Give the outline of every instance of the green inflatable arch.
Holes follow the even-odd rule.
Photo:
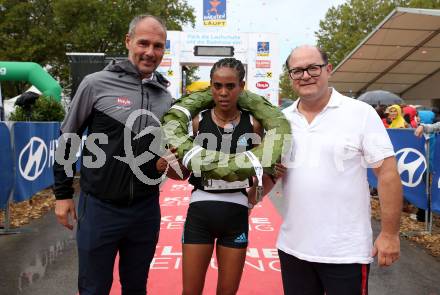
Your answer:
[[[27,81],[41,91],[43,95],[52,97],[58,101],[62,100],[61,99],[61,88],[58,82],[39,65],[39,64],[31,62],[10,62],[0,61],[0,81]]]

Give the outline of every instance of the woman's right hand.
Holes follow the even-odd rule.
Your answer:
[[[276,163],[274,169],[274,176],[276,179],[281,178],[283,177],[287,170],[287,169],[284,165],[280,163]]]

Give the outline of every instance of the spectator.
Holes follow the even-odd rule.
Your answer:
[[[438,122],[433,124],[429,124],[421,123],[421,125],[417,127],[414,133],[417,137],[421,137],[423,134],[430,139],[429,141],[430,147],[429,164],[432,168],[434,155],[435,137],[431,134],[438,132],[440,132],[440,122]],[[416,220],[422,222],[426,220],[425,210],[424,210],[420,208],[417,211],[416,216]],[[424,120],[422,121],[425,121],[425,117]]]
[[[401,109],[399,105],[393,105],[389,107],[388,106],[387,111],[389,115],[390,125],[389,123],[389,128],[407,128],[408,125],[403,118]]]
[[[430,134],[438,132],[440,132],[440,122],[436,122],[438,123],[430,124],[423,124],[423,123],[419,126],[416,129],[414,133],[417,137],[421,137],[423,133],[424,134]]]
[[[385,127],[385,128],[389,128],[388,115],[388,113],[386,113],[386,106],[384,105],[377,105],[375,108],[375,109],[382,121]]]
[[[420,118],[420,123],[427,124],[431,124],[435,122],[435,116],[436,116],[434,112],[430,110],[420,110],[419,112],[418,110],[419,120]]]
[[[410,127],[415,128],[419,125],[419,120],[417,111],[414,107],[410,106],[404,106],[402,109],[404,114],[404,118],[407,124],[409,124]]]
[[[435,115],[434,122],[440,122],[440,111],[438,107],[432,107],[432,110]]]

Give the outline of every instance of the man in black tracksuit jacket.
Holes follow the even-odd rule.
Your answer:
[[[126,46],[129,52],[128,60],[108,66],[102,71],[86,76],[78,88],[70,109],[60,129],[63,134],[73,133],[80,135],[87,129],[88,138],[93,138],[92,134],[100,134],[98,138],[84,146],[81,170],[81,192],[77,215],[73,199],[72,176],[67,173],[67,167],[59,162],[54,165],[56,206],[55,212],[60,223],[70,229],[74,228],[68,218],[77,219],[77,239],[79,262],[78,288],[81,295],[98,294],[109,294],[113,278],[113,270],[116,254],[119,254],[119,272],[123,295],[146,294],[146,285],[150,263],[153,257],[158,238],[160,221],[159,186],[161,175],[166,168],[166,160],[159,156],[159,141],[157,136],[161,117],[171,108],[172,98],[167,89],[168,81],[155,71],[163,57],[166,39],[166,29],[162,21],[152,16],[142,15],[132,19],[126,39]],[[144,135],[140,133],[147,127],[152,128]],[[67,145],[66,158],[71,146]],[[145,159],[141,163],[135,162],[141,158]],[[143,114],[139,114],[141,110],[145,110]]]

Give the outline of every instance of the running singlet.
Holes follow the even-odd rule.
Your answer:
[[[252,140],[255,135],[252,123],[252,117],[249,112],[241,111],[239,123],[232,130],[232,132],[225,132],[230,131],[220,127],[213,121],[210,108],[200,113],[199,120],[199,128],[194,142],[208,150],[213,150],[220,151],[227,154],[243,152],[251,149],[256,142]],[[215,194],[240,192],[247,196],[246,190],[251,184],[251,178],[244,181],[228,182],[220,180],[215,180],[203,179],[192,174],[188,182],[194,186],[193,194],[196,190],[200,190]]]

